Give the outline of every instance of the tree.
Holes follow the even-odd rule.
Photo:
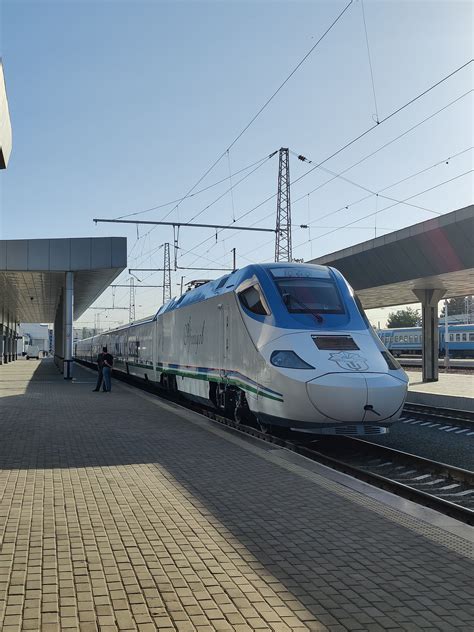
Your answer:
[[[389,328],[410,327],[421,326],[421,318],[419,310],[409,307],[405,308],[407,309],[402,309],[395,312],[391,312],[388,317],[387,324],[388,329]]]
[[[455,297],[457,298],[448,299],[448,316],[459,315],[463,315],[467,312],[465,298],[471,299],[468,302],[468,309],[472,301],[472,297]],[[445,310],[444,303],[441,311],[440,318],[444,318]]]

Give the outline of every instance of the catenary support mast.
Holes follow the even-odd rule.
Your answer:
[[[275,251],[275,261],[292,261],[291,217],[290,186],[289,155],[289,148],[281,148],[279,151],[279,163],[278,182],[277,205],[276,234]]]
[[[170,251],[170,244],[165,242],[164,247],[163,286],[163,304],[168,300],[170,300],[172,291],[171,288],[171,274]]]

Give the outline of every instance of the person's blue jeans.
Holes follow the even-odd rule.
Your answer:
[[[103,369],[103,378],[106,392],[107,391],[111,391],[111,369],[108,367],[104,366]]]

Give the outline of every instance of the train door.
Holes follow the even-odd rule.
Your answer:
[[[229,346],[229,307],[223,304],[219,304],[219,369],[221,377],[224,379],[229,368],[229,355],[230,351]]]
[[[229,326],[229,309],[222,303],[217,304],[216,341],[217,360],[214,366],[218,371],[218,376],[217,383],[211,383],[209,396],[216,406],[224,410],[228,409],[229,405],[229,392],[227,392],[227,385],[228,381],[227,376],[229,348],[228,336]]]

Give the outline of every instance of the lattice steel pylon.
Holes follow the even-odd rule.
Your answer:
[[[166,301],[171,299],[171,275],[170,252],[170,244],[165,242],[164,247],[164,254],[163,277],[163,305]]]
[[[129,322],[134,322],[135,320],[136,315],[135,310],[135,281],[133,277],[131,277],[130,280],[130,287],[129,310]]]
[[[275,248],[275,261],[292,261],[291,213],[290,190],[289,148],[280,148],[279,153],[278,190],[277,199],[276,237]]]

